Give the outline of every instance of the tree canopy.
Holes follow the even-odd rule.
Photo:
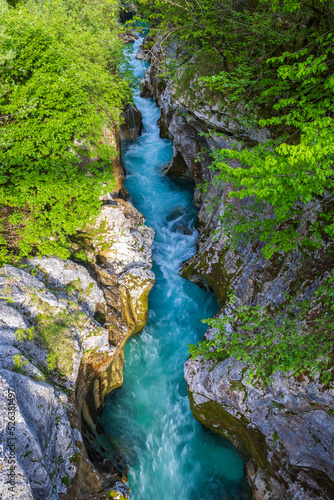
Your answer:
[[[322,285],[313,299],[303,302],[294,294],[277,308],[250,304],[237,307],[232,298],[220,317],[207,321],[219,331],[213,338],[190,346],[191,355],[221,360],[230,355],[247,362],[250,367],[249,377],[268,382],[272,372],[291,370],[295,376],[305,371],[313,377],[320,371],[322,383],[333,383],[333,282],[331,265],[333,252],[334,222],[333,184],[334,138],[334,0],[158,0],[151,2],[142,0],[143,10],[151,19],[157,42],[167,46],[172,40],[177,48],[177,58],[165,65],[164,72],[173,82],[174,92],[195,106],[205,104],[221,108],[243,127],[266,131],[259,143],[236,136],[234,147],[214,152],[211,168],[215,174],[214,183],[223,188],[228,182],[231,187],[225,196],[221,230],[230,237],[225,245],[237,249],[240,240],[261,241],[264,255],[269,260],[276,251],[283,254],[300,248],[308,259],[319,248],[323,257]],[[306,203],[316,211],[305,221]],[[243,205],[237,199],[255,200]]]
[[[244,144],[234,150],[228,149],[217,152],[212,167],[216,172],[215,183],[231,182],[236,188],[229,194],[229,198],[243,198],[256,195],[258,211],[261,203],[264,211],[266,202],[274,208],[275,217],[265,221],[258,217],[246,220],[240,214],[234,213],[236,222],[232,230],[235,237],[252,234],[266,243],[264,253],[269,258],[274,251],[295,248],[300,242],[296,204],[305,204],[316,196],[322,196],[333,189],[333,92],[334,88],[333,57],[334,2],[330,0],[311,1],[301,0],[158,0],[150,3],[142,0],[143,9],[149,12],[161,43],[167,43],[173,38],[183,45],[177,64],[183,68],[180,73],[172,64],[169,71],[176,87],[186,94],[193,92],[193,97],[200,94],[208,102],[212,101],[227,107],[231,116],[250,127],[260,128],[265,127],[270,131],[271,140],[256,146]],[[306,243],[316,245],[321,233],[334,237],[334,216],[329,205],[325,215],[316,220]],[[239,160],[240,168],[230,167],[230,159]],[[231,220],[231,207],[227,207],[226,219]],[[283,223],[294,220],[284,228]]]
[[[120,76],[119,69],[122,59],[122,44],[117,35],[118,2],[114,0],[75,0],[29,1],[2,3],[0,13],[0,70],[1,78],[0,107],[1,111],[0,186],[1,260],[5,262],[36,252],[66,257],[70,255],[71,237],[84,227],[98,211],[103,184],[112,184],[111,160],[117,151],[103,139],[104,128],[115,128],[125,100],[129,98],[129,88]]]

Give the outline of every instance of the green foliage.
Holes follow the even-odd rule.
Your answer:
[[[39,314],[36,318],[39,338],[42,343],[48,352],[47,359],[49,373],[56,368],[67,377],[72,376],[73,366],[73,357],[75,350],[72,337],[72,332],[73,328],[82,328],[86,319],[85,314],[79,311],[66,311],[53,314],[51,310],[46,310],[45,314]]]
[[[71,238],[97,215],[100,204],[99,199],[104,182],[112,190],[111,159],[116,153],[115,149],[102,139],[105,128],[112,128],[117,124],[124,101],[128,96],[128,86],[121,78],[118,71],[122,56],[122,45],[117,36],[116,19],[118,4],[115,0],[65,0],[50,2],[27,2],[18,8],[0,12],[2,32],[0,40],[1,108],[0,177],[1,261],[8,262],[15,256],[28,256],[33,250],[43,254],[55,254],[63,258],[70,256]]]
[[[277,432],[278,431],[274,431],[271,437],[272,437],[272,445],[274,445],[279,440],[279,436]]]
[[[56,368],[57,364],[57,356],[55,352],[50,352],[47,356],[47,357],[48,370],[51,372]]]
[[[36,334],[34,326],[33,326],[26,329],[20,328],[15,331],[15,338],[20,342],[22,342],[26,340],[31,341],[34,339]]]
[[[62,482],[63,480],[64,485],[68,487],[69,486],[71,481],[68,473],[67,475],[63,477]]]
[[[20,354],[17,354],[12,357],[13,362],[13,370],[18,373],[23,374],[25,374],[25,371],[24,366],[28,365],[29,361],[24,359],[24,356]]]
[[[5,301],[10,304],[10,303],[14,303],[14,300],[12,296],[8,297],[9,296],[0,296],[0,299]]]
[[[75,452],[74,455],[69,458],[69,462],[72,463],[77,464],[79,460],[79,456],[78,452]]]
[[[334,93],[333,58],[334,1],[328,0],[315,3],[301,0],[250,0],[215,2],[211,0],[157,0],[151,8],[151,16],[156,25],[154,30],[163,45],[173,38],[178,42],[178,60],[176,66],[168,65],[166,70],[174,80],[176,91],[191,98],[194,106],[210,103],[224,109],[240,126],[269,129],[272,139],[255,146],[217,151],[212,168],[216,172],[215,183],[222,186],[228,182],[234,186],[228,197],[242,199],[256,196],[255,216],[236,212],[231,219],[231,207],[227,208],[223,221],[225,228],[228,221],[235,222],[230,232],[234,242],[247,235],[265,242],[264,253],[268,259],[275,251],[294,249],[303,241],[300,235],[300,214],[305,204],[316,197],[333,191],[333,129]],[[307,245],[321,246],[323,237],[334,238],[334,214],[327,211],[317,219],[304,239]]]
[[[302,240],[299,230],[300,220],[299,216],[304,205],[316,197],[333,191],[334,127],[333,115],[334,107],[334,77],[331,72],[334,51],[333,44],[333,33],[316,39],[319,56],[309,55],[303,50],[298,53],[285,52],[282,56],[270,59],[268,63],[277,65],[278,81],[262,93],[262,97],[276,97],[277,101],[274,107],[276,115],[258,122],[263,126],[282,126],[284,130],[294,130],[293,134],[284,140],[275,141],[271,140],[252,148],[246,148],[241,151],[233,150],[224,150],[218,153],[212,168],[217,172],[215,183],[232,182],[236,189],[229,194],[230,197],[242,199],[251,196],[256,196],[257,203],[269,204],[273,207],[271,219],[261,220],[257,218],[253,224],[245,224],[245,218],[237,216],[233,229],[234,235],[247,233],[251,229],[255,230],[255,235],[267,243],[263,252],[268,259],[275,251],[294,249]],[[326,212],[316,220],[307,236],[307,243],[313,240],[314,246],[322,246],[322,235],[332,239],[334,235],[334,223],[333,212]],[[237,168],[230,166],[229,162],[223,160],[238,160],[242,165]],[[288,142],[297,134],[298,140],[293,144]],[[286,222],[290,222],[285,227],[281,226]]]
[[[235,297],[230,297],[233,311],[221,317],[203,321],[220,331],[210,340],[205,340],[196,345],[190,344],[189,349],[192,358],[196,358],[200,354],[206,359],[223,359],[231,355],[248,364],[248,381],[255,379],[263,383],[269,383],[271,375],[280,370],[284,373],[289,372],[295,376],[306,372],[310,377],[314,378],[317,372],[321,372],[321,381],[326,385],[332,381],[333,347],[334,333],[334,277],[319,288],[312,302],[306,301],[295,302],[291,300],[282,306],[280,310],[273,311],[271,307],[251,306],[241,306],[234,309]]]

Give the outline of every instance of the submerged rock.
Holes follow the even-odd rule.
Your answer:
[[[188,227],[180,225],[176,227],[175,232],[186,235],[191,235],[192,233],[192,232]]]
[[[147,56],[143,48],[141,46],[136,56],[136,59],[141,60],[145,60]]]

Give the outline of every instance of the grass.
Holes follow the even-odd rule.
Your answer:
[[[35,318],[38,326],[38,334],[40,339],[51,356],[49,356],[49,360],[54,360],[56,366],[66,377],[71,377],[73,372],[73,357],[76,351],[75,350],[72,337],[73,333],[71,329],[76,328],[82,328],[86,320],[86,315],[79,311],[74,312],[67,310],[63,312],[58,312],[55,316],[49,313],[40,314]],[[50,368],[55,365],[52,364]]]

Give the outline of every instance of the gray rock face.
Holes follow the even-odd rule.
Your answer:
[[[85,447],[93,445],[86,435],[93,436],[95,429],[94,421],[107,393],[122,384],[123,350],[126,339],[141,329],[146,322],[148,293],[154,282],[151,249],[154,231],[146,225],[144,217],[129,203],[118,199],[114,205],[104,205],[94,227],[90,228],[92,241],[91,261],[98,281],[92,277],[86,268],[69,260],[65,261],[55,257],[36,257],[28,261],[20,268],[6,265],[0,271],[0,495],[5,500],[19,499],[54,500],[61,498],[93,499],[112,492],[116,498],[128,497],[128,489],[113,472],[101,474],[88,459]],[[104,319],[103,326],[95,318],[96,314]]]
[[[41,498],[50,499],[57,499],[61,493],[66,493],[67,489],[66,484],[75,476],[76,466],[72,462],[79,450],[76,443],[81,441],[80,433],[71,427],[66,411],[67,397],[61,392],[44,382],[38,382],[29,377],[1,368],[0,373],[1,403],[0,430],[2,443],[0,480],[2,496],[4,500],[15,498],[24,500]],[[19,351],[13,349],[12,354]]]
[[[124,121],[120,127],[120,142],[127,141],[132,141],[136,139],[141,135],[143,127],[142,119],[142,115],[140,111],[134,106],[128,104],[125,109],[122,116]]]
[[[272,384],[266,389],[246,383],[247,372],[245,363],[229,358],[210,370],[210,363],[203,363],[203,360],[188,360],[185,365],[185,376],[193,398],[192,403],[195,416],[206,425],[232,439],[248,459],[256,454],[256,477],[253,476],[254,468],[248,462],[247,472],[257,498],[273,499],[290,498],[311,499],[332,498],[334,474],[333,466],[334,456],[333,446],[334,428],[334,420],[330,413],[334,403],[334,389],[323,391],[323,386],[317,381],[313,382],[305,376],[301,382],[292,377],[284,377],[279,373],[274,375]],[[221,417],[215,409],[215,403],[233,417],[233,435],[230,426],[220,422]],[[275,485],[271,490],[264,493],[267,483]],[[261,453],[265,462],[261,464]]]
[[[233,442],[245,458],[246,474],[256,499],[287,500],[334,499],[334,469],[333,442],[334,438],[333,389],[325,389],[319,380],[313,381],[306,375],[296,378],[277,373],[269,387],[247,384],[247,366],[231,357],[215,366],[211,362],[203,359],[186,361],[185,372],[194,416],[213,431],[221,433]],[[204,196],[195,188],[195,205],[200,209],[197,224],[200,231],[197,254],[184,264],[181,275],[200,285],[210,284],[215,290],[222,305],[226,302],[227,288],[232,289],[237,297],[237,305],[280,305],[286,300],[284,293],[288,292],[296,298],[310,299],[333,266],[333,262],[324,258],[324,251],[316,251],[307,261],[298,250],[285,255],[278,253],[269,261],[264,260],[260,244],[240,244],[235,251],[230,249],[228,238],[221,233],[218,239],[211,236],[221,225],[219,217],[223,212],[227,196],[232,187],[228,184],[218,187],[212,182]],[[142,83],[143,94],[154,95],[162,109],[161,128],[163,135],[173,138],[174,158],[164,170],[168,174],[191,177],[197,186],[212,180],[213,174],[208,168],[212,161],[211,150],[240,146],[240,140],[250,144],[266,141],[269,132],[242,128],[228,116],[228,108],[202,107],[183,96],[173,99],[173,88],[169,82],[163,82],[159,75],[159,55],[157,51],[153,62]],[[308,221],[315,219],[323,200],[311,201],[305,208],[302,223],[302,231],[307,231]],[[224,133],[205,138],[199,134],[214,130]],[[218,202],[213,210],[207,210],[214,200]],[[214,332],[211,328],[206,334],[209,339]],[[242,200],[245,207],[253,200]]]
[[[119,276],[124,273],[135,267],[148,269],[152,269],[152,259],[151,248],[154,236],[154,230],[145,224],[145,218],[129,202],[118,199],[115,205],[108,205],[101,208],[100,214],[94,226],[96,233],[93,240],[94,251],[99,257],[100,265],[109,270],[109,272]]]
[[[92,311],[97,304],[105,304],[103,293],[84,268],[68,261],[47,257],[30,261],[26,270],[6,265],[1,273],[1,295],[4,300],[0,300],[0,343],[1,347],[0,364],[1,405],[0,409],[1,459],[0,481],[3,499],[58,499],[60,494],[65,493],[76,472],[75,458],[81,450],[82,439],[79,431],[71,425],[67,412],[70,405],[67,397],[62,388],[73,389],[78,372],[81,357],[86,349],[96,349],[112,353],[113,348],[109,346],[108,332],[92,318]],[[20,330],[25,331],[32,326],[36,327],[38,315],[45,315],[63,337],[59,346],[51,333],[44,338],[39,335],[30,340],[21,339],[17,334]],[[46,343],[55,340],[54,350],[59,357],[58,363],[59,373],[49,382],[46,377],[48,349]],[[84,297],[70,297],[66,291],[65,284],[80,281],[87,288],[91,285],[92,294],[88,307]],[[80,314],[80,323],[58,330],[57,315],[67,316]],[[15,356],[22,360],[22,364],[15,362]],[[36,272],[36,277],[29,274],[28,270]],[[49,289],[42,281],[47,278]]]

